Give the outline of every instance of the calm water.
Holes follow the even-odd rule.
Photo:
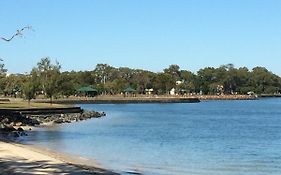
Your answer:
[[[131,170],[138,170],[144,174],[155,175],[187,175],[191,174],[200,175],[276,175],[281,175],[281,99],[273,98],[253,101],[208,101],[195,104],[98,104],[80,105],[85,109],[90,109],[107,112],[107,116],[100,119],[94,119],[82,122],[61,125],[57,127],[36,131],[26,138],[26,142],[38,145],[42,145],[53,150],[76,154],[86,157],[94,158],[104,166],[124,174]]]

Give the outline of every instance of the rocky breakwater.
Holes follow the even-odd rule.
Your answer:
[[[84,110],[80,108],[52,108],[48,109],[44,108],[45,109],[24,109],[20,110],[20,109],[15,110],[7,109],[0,109],[0,132],[12,135],[16,137],[20,136],[25,135],[24,129],[32,130],[31,129],[32,126],[38,126],[48,124],[58,124],[76,122],[93,118],[98,118],[102,117],[106,115],[104,112],[100,112]]]
[[[102,117],[106,115],[104,112],[88,111],[84,111],[81,113],[76,113],[60,114],[44,115],[40,115],[30,116],[28,117],[32,119],[37,121],[41,124],[51,124],[53,123],[58,124],[76,122],[81,121],[93,118],[98,118]]]
[[[18,114],[1,114],[0,112],[0,134],[2,137],[3,138],[6,136],[12,136],[14,137],[25,136],[26,134],[24,130],[29,129],[27,130],[31,130],[30,126],[40,125],[39,124],[39,122],[35,120],[33,120],[29,118],[24,117]],[[23,129],[24,128],[26,129]]]

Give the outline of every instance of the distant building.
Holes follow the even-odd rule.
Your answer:
[[[172,88],[170,91],[170,95],[175,95],[175,88]]]
[[[146,95],[151,95],[152,94],[154,90],[152,88],[150,89],[145,89]]]

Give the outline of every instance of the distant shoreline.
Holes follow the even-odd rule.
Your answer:
[[[242,95],[205,95],[183,96],[137,96],[133,97],[133,96],[128,97],[118,96],[110,96],[106,95],[108,96],[85,97],[75,97],[65,98],[55,99],[54,98],[53,103],[60,104],[116,104],[137,103],[197,103],[201,101],[202,100],[254,100],[258,98],[256,96]],[[42,102],[47,103],[50,101],[47,99],[36,99],[32,101],[35,102]]]
[[[136,103],[196,103],[200,102],[199,98],[195,97],[191,97],[185,98],[184,97],[180,98],[176,98],[150,97],[127,97],[123,98],[117,97],[94,97],[90,98],[84,97],[86,98],[59,99],[53,100],[53,103],[62,104],[80,104],[88,103],[99,104],[117,104]],[[41,100],[37,100],[41,102],[43,102]],[[48,102],[46,101],[43,100],[44,102]]]
[[[281,94],[262,94],[260,95],[259,96],[259,97],[266,98],[277,97],[281,97]]]
[[[256,96],[244,95],[202,95],[197,97],[201,100],[255,100],[259,97]]]

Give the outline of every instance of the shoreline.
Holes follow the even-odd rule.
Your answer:
[[[202,100],[256,100],[257,98],[256,96],[244,95],[202,95],[180,96],[155,96],[157,95],[151,96],[132,96],[126,97],[118,95],[114,96],[106,95],[103,96],[89,97],[75,97],[65,98],[55,99],[54,98],[53,103],[58,104],[127,104],[148,103],[198,103]],[[46,103],[49,101],[46,99],[36,99],[32,102],[38,103],[42,103],[42,102]]]
[[[249,95],[202,95],[200,96],[196,96],[201,100],[257,100],[258,98],[257,96]]]
[[[12,174],[21,173],[34,174],[32,173],[40,174],[44,174],[44,172],[48,172],[48,174],[64,174],[62,173],[70,174],[94,174],[113,175],[117,175],[117,173],[112,172],[104,168],[100,165],[95,162],[95,160],[69,154],[59,152],[55,152],[41,146],[35,145],[28,145],[21,143],[16,142],[5,138],[4,140],[0,132],[0,168],[1,166],[0,174]],[[130,97],[122,99],[122,103],[126,102],[133,103],[142,103],[144,98],[146,100],[148,99],[150,103],[156,103],[160,101],[167,103],[172,103],[176,100],[188,99],[213,100],[254,100],[248,96],[235,95],[228,96],[224,95],[224,96],[195,96],[191,98],[168,97],[164,98],[163,97],[155,98],[156,97],[148,98]],[[53,108],[51,109],[43,109],[37,108],[39,109],[21,109],[11,110],[11,111],[29,115],[35,114],[39,114],[43,112],[45,116],[47,112],[48,113],[68,113],[68,112],[59,108],[57,110]],[[66,116],[61,114],[59,115],[61,122],[56,122],[57,124],[62,123],[68,123],[72,121],[78,121],[80,120],[71,120]],[[99,100],[104,100],[111,103],[113,98],[104,98]],[[15,126],[15,128],[20,127],[26,130],[32,126]],[[96,100],[98,99],[96,97],[91,100],[87,99],[83,101],[92,103],[92,100]],[[47,127],[50,124],[45,121],[38,126],[45,126],[43,124],[47,124]],[[113,99],[114,103],[119,103],[120,98]],[[71,107],[70,109],[69,113],[73,112]],[[48,114],[52,117],[55,114]],[[75,100],[71,102],[77,103],[77,101]],[[208,97],[204,99],[202,99],[203,97]],[[92,113],[96,115],[98,113]],[[38,117],[32,119],[38,119]],[[84,118],[88,120],[88,117]],[[15,125],[18,122],[14,122]],[[75,119],[78,117],[74,116]],[[50,112],[52,110],[55,112]],[[72,109],[78,110],[74,108]],[[69,118],[73,119],[73,117]],[[64,120],[67,118],[68,120]]]
[[[65,98],[53,100],[53,103],[58,104],[128,104],[133,103],[131,104],[142,103],[197,103],[201,101],[196,97],[161,97],[163,96],[155,97],[130,97],[110,96],[98,96],[96,97],[90,97],[70,98]],[[46,99],[36,99],[32,101],[36,103],[38,102],[41,103],[43,102],[46,103]]]
[[[83,174],[88,174],[117,175],[117,174],[99,165],[94,159],[88,158],[84,158],[79,156],[61,152],[56,152],[42,146],[36,145],[30,145],[19,142],[13,138],[22,137],[26,135],[25,131],[32,130],[37,128],[33,126],[48,126],[57,124],[74,122],[105,116],[105,113],[101,113],[93,111],[85,111],[78,107],[68,107],[64,108],[24,108],[10,109],[0,108],[0,159],[0,174]]]
[[[90,174],[115,175],[119,174],[106,169],[97,163],[94,159],[90,159],[68,154],[59,152],[55,152],[43,147],[35,145],[28,145],[16,142],[9,139],[4,139],[0,138],[0,164],[1,168],[0,170],[0,174],[15,174],[19,173],[36,174],[80,174],[84,175]]]

